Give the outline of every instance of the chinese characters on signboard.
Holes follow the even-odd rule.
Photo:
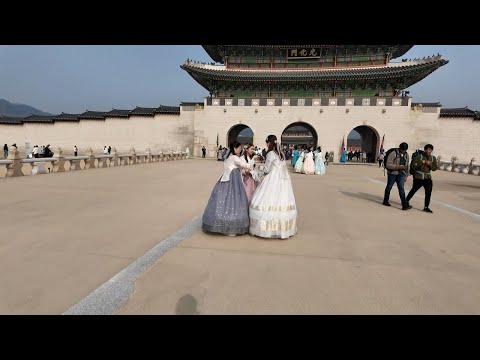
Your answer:
[[[293,49],[288,49],[287,57],[290,59],[293,58],[316,58],[320,57],[320,49],[318,48],[295,48]]]

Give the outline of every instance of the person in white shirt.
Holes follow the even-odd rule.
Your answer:
[[[205,232],[216,233],[232,236],[248,233],[250,224],[248,207],[249,205],[242,178],[240,169],[251,170],[251,165],[248,164],[243,157],[239,157],[242,147],[240,143],[236,141],[230,145],[230,150],[224,162],[224,171],[222,176],[217,182],[212,192],[202,218],[202,228]]]

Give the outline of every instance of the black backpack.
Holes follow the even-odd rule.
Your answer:
[[[385,175],[385,170],[389,171],[388,170],[386,167],[386,164],[388,157],[389,156],[391,152],[395,151],[396,153],[396,155],[395,160],[398,156],[399,158],[399,153],[397,149],[398,148],[391,148],[385,153],[384,157],[383,164],[382,163],[384,169],[384,173]]]

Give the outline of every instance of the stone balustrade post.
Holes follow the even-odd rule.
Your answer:
[[[152,157],[150,148],[147,148],[146,151],[146,155],[147,153],[145,161],[147,163],[151,163],[152,161]]]
[[[119,166],[118,159],[119,161],[116,148],[114,146],[113,151],[113,157],[112,157],[110,166]]]
[[[85,169],[94,169],[95,167],[95,158],[93,152],[94,151],[90,148],[88,148],[86,154],[87,157],[88,155],[88,159],[85,160]]]
[[[81,170],[81,160],[77,160],[77,159],[75,160],[70,160],[70,171],[74,171]],[[85,167],[86,165],[86,160],[84,160],[85,162]]]
[[[65,168],[64,163],[65,165],[64,158],[64,157],[62,149],[59,146],[58,149],[57,161],[52,161],[53,168],[53,172],[57,173],[58,172],[65,172]]]
[[[137,159],[135,149],[133,146],[130,150],[130,160],[129,164],[135,164],[137,163]]]
[[[104,157],[98,159],[98,167],[101,168],[106,168],[107,166],[107,164],[108,158]]]
[[[8,160],[12,160],[12,163],[6,165],[7,170],[6,177],[9,177],[24,176],[22,169],[23,163],[22,165],[21,160],[19,152],[17,148],[12,146],[13,147],[9,147]]]

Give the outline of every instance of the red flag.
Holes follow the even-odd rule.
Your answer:
[[[382,138],[381,146],[380,147],[380,151],[381,153],[384,152],[384,141],[385,133]]]
[[[345,149],[345,135],[342,140],[342,154]]]

